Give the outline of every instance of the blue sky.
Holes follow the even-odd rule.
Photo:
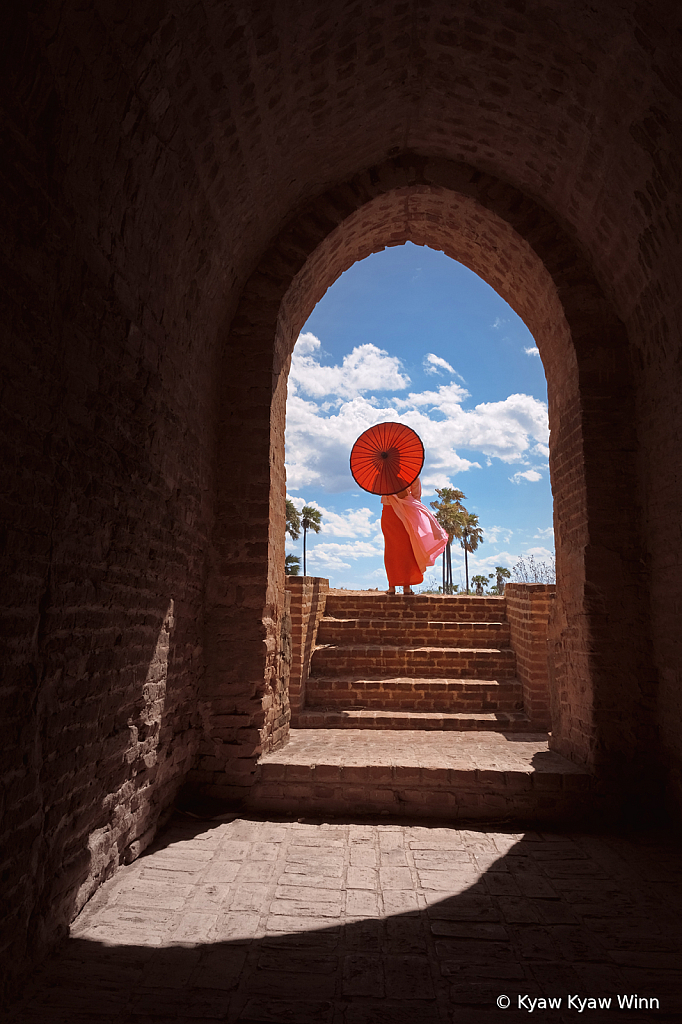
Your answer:
[[[552,502],[547,464],[548,446],[546,380],[533,337],[505,301],[478,276],[440,252],[408,243],[373,255],[348,269],[321,299],[304,327],[295,348],[289,380],[286,442],[287,492],[298,508],[310,503],[322,511],[322,532],[308,536],[308,574],[327,577],[333,587],[385,589],[380,499],[359,489],[348,470],[349,451],[360,432],[377,421],[396,420],[416,428],[425,446],[422,499],[428,506],[436,486],[454,486],[465,492],[467,509],[478,514],[485,541],[470,559],[470,574],[492,572],[496,564],[512,567],[521,555],[533,554],[538,561],[548,561],[553,553]],[[461,549],[453,545],[453,575],[459,583]],[[423,587],[440,580],[440,561],[426,575]],[[287,553],[301,555],[302,542],[287,540]]]

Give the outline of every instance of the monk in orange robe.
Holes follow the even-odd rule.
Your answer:
[[[421,485],[418,477],[409,487],[394,495],[383,495],[381,500],[383,505],[381,523],[385,544],[384,560],[389,586],[387,593],[395,595],[397,586],[402,586],[404,594],[413,594],[412,585],[422,583],[425,566],[434,564],[436,556],[445,548],[447,536],[430,512],[420,503]]]
[[[404,594],[412,594],[411,584],[420,584],[423,580],[423,575],[419,570],[407,531],[393,509],[388,505],[384,505],[382,510],[381,525],[385,543],[384,561],[389,585],[388,594],[396,594],[396,586],[402,586]]]

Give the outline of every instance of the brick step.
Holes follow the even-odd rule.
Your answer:
[[[289,744],[261,757],[248,801],[249,811],[301,816],[335,815],[354,819],[360,814],[443,821],[499,821],[559,823],[588,816],[593,807],[591,775],[547,748],[547,733],[405,729],[388,732],[354,728],[291,729]]]
[[[495,680],[424,678],[365,678],[311,677],[307,682],[306,705],[332,710],[337,707],[365,710],[474,713],[483,712],[523,712],[523,700],[521,684],[515,679]]]
[[[486,712],[482,711],[460,712],[361,709],[353,707],[323,707],[317,706],[307,706],[292,721],[292,726],[298,729],[350,729],[472,731],[528,732],[531,726],[530,721],[524,713],[507,711]]]
[[[400,647],[372,645],[354,645],[340,646],[331,644],[316,648],[311,661],[311,676],[360,677],[366,675],[374,677],[438,678],[509,679],[515,676],[516,668],[514,650],[507,648]]]
[[[506,603],[504,597],[449,596],[421,595],[405,596],[401,594],[389,595],[382,592],[347,592],[330,590],[326,598],[325,615],[343,619],[362,618],[425,621],[495,622],[506,621]]]
[[[508,622],[468,622],[386,619],[354,618],[334,618],[325,616],[318,626],[317,643],[321,645],[328,644],[350,645],[375,644],[394,646],[449,646],[462,648],[467,647],[508,647],[510,642],[510,628]]]

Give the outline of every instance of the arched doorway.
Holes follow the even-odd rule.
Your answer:
[[[213,581],[208,595],[223,595],[209,607],[209,632],[218,631],[218,620],[232,624],[218,643],[210,635],[205,747],[219,759],[212,729],[212,702],[226,686],[244,723],[244,743],[231,744],[225,772],[237,787],[248,784],[258,733],[265,750],[284,735],[288,713],[279,633],[283,606],[284,432],[287,370],[297,334],[319,298],[344,270],[373,251],[410,240],[442,250],[486,279],[523,319],[536,340],[547,373],[550,426],[550,468],[554,498],[558,596],[549,651],[553,693],[553,749],[603,775],[633,786],[636,768],[643,781],[640,756],[651,736],[651,688],[646,675],[646,616],[637,599],[642,569],[634,469],[633,403],[627,337],[578,251],[549,214],[514,188],[462,165],[407,154],[362,174],[318,198],[293,218],[264,256],[245,289],[233,325],[220,428],[223,433],[242,429],[245,445],[219,470],[223,485]],[[248,610],[263,609],[259,626]],[[234,386],[240,376],[249,386]]]
[[[547,383],[533,336],[500,295],[472,271],[440,251],[408,242],[358,260],[328,289],[302,329],[293,352],[288,381],[286,440],[287,494],[297,508],[312,503],[322,512],[321,533],[307,537],[308,570],[314,576],[329,577],[330,589],[385,589],[386,581],[380,525],[380,502],[356,487],[349,472],[348,453],[360,432],[378,420],[402,419],[421,436],[427,455],[421,478],[425,504],[437,499],[435,487],[461,487],[467,508],[479,516],[484,541],[470,558],[470,578],[483,572],[483,589],[497,586],[488,576],[498,564],[510,571],[522,556],[544,563],[538,571],[553,575],[553,510],[548,468]],[[465,556],[458,540],[450,550],[454,585],[465,591]],[[418,587],[420,593],[443,585],[443,558],[439,557]],[[286,555],[302,562],[302,537],[286,539]]]

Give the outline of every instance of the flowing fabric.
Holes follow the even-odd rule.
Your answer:
[[[410,496],[401,499],[392,494],[382,497],[385,508],[390,507],[396,514],[403,526],[411,544],[415,561],[422,576],[426,568],[434,564],[436,559],[445,549],[448,537],[433,515],[417,498]],[[389,577],[389,584],[392,585]]]

